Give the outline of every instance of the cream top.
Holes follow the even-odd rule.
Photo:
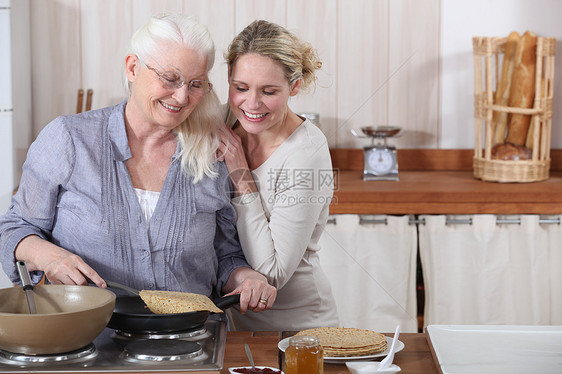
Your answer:
[[[236,197],[232,201],[238,215],[237,228],[244,253],[249,264],[257,271],[265,275],[270,283],[278,289],[277,299],[271,309],[260,313],[248,312],[242,316],[234,307],[229,310],[235,330],[300,330],[314,327],[335,326],[339,324],[336,307],[328,279],[322,270],[317,253],[320,249],[319,240],[327,220],[333,189],[333,173],[327,141],[321,130],[306,119],[275,151],[262,165],[252,171],[259,192]]]
[[[149,228],[150,219],[156,207],[160,194],[160,192],[149,191],[135,188],[135,192],[139,202],[140,206],[145,218],[147,229]]]

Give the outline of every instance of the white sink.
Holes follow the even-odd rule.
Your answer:
[[[562,326],[519,326],[497,325],[429,325],[426,330],[443,374],[458,374],[462,373],[495,374],[499,373],[520,374],[562,374]]]

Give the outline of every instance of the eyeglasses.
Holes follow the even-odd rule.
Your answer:
[[[163,73],[143,62],[146,67],[157,75],[164,87],[171,90],[175,90],[182,87],[186,84],[188,85],[188,90],[189,94],[195,97],[201,97],[211,91],[213,87],[211,83],[205,80],[192,80],[188,82],[185,79],[182,75],[176,72],[171,71],[163,72]]]

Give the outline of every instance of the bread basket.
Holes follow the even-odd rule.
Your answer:
[[[473,164],[473,171],[475,177],[484,181],[514,183],[536,182],[548,179],[550,166],[550,143],[551,137],[554,73],[555,38],[538,37],[536,51],[535,92],[532,108],[511,107],[494,103],[495,94],[500,77],[500,69],[507,38],[503,37],[473,37],[473,44],[475,84],[474,83],[475,149]],[[492,120],[494,112],[503,112],[509,115],[520,114],[531,116],[529,133],[532,135],[529,147],[532,151],[532,157],[527,160],[501,160],[492,158],[492,148],[494,144],[494,130]]]

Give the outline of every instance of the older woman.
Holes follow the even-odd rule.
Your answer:
[[[214,62],[214,45],[206,28],[189,17],[178,15],[160,15],[153,18],[132,37],[130,52],[125,59],[128,98],[119,105],[76,115],[59,117],[47,125],[30,148],[24,167],[20,186],[9,210],[0,220],[0,242],[3,268],[13,281],[18,281],[14,260],[25,260],[36,282],[44,273],[49,283],[57,284],[86,284],[88,278],[101,287],[106,287],[104,279],[120,282],[138,289],[156,289],[193,292],[208,295],[241,292],[241,309],[264,310],[259,296],[275,298],[276,290],[267,284],[265,277],[249,268],[238,243],[235,231],[235,214],[226,191],[228,174],[224,164],[217,163],[214,155],[218,145],[217,126],[220,108],[207,75]]]
[[[320,237],[326,224],[333,188],[333,178],[330,154],[325,136],[315,125],[294,113],[288,106],[289,99],[315,81],[315,70],[322,66],[312,47],[278,25],[265,21],[255,21],[234,38],[226,55],[229,81],[229,106],[221,151],[231,174],[234,190],[233,203],[238,214],[237,228],[246,258],[252,267],[266,276],[279,289],[274,307],[261,314],[248,313],[242,315],[232,310],[234,325],[237,329],[260,330],[300,330],[313,327],[338,325],[336,306],[328,280],[320,266],[318,254]],[[272,300],[262,297],[259,302],[269,306]]]

